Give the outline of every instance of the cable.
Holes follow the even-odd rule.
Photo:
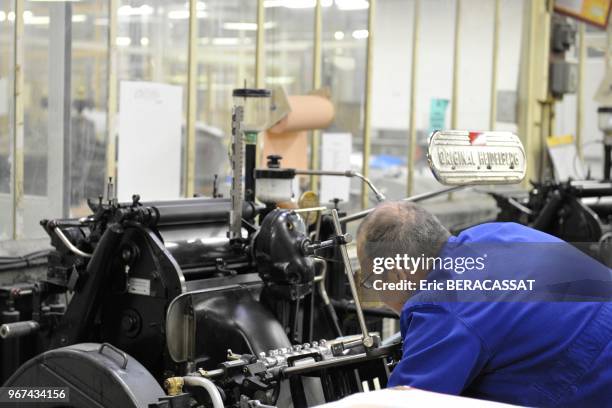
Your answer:
[[[39,250],[24,255],[18,256],[0,256],[0,271],[4,271],[27,268],[32,267],[45,265],[47,262],[47,258],[51,251],[52,250]]]

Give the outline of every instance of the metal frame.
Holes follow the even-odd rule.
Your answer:
[[[187,90],[187,107],[186,128],[185,161],[184,191],[185,197],[193,197],[195,192],[195,167],[196,145],[196,131],[195,127],[197,104],[197,48],[198,28],[197,5],[197,0],[189,0],[189,16],[188,67]]]
[[[420,23],[420,0],[415,0],[413,15],[412,50],[411,65],[410,90],[410,104],[408,144],[407,171],[407,196],[413,195],[414,191],[414,173],[415,169],[414,162],[414,156],[416,148],[417,136],[416,128],[417,92],[416,87],[418,75],[418,54]]]
[[[525,142],[530,170],[527,179],[532,178],[542,155],[543,137],[550,129],[550,118],[552,111],[546,107],[547,71],[543,56],[548,45],[550,12],[546,3],[538,0],[526,0],[525,29],[527,33],[526,53],[527,57],[523,63],[524,78],[521,88],[520,133]],[[12,202],[12,232],[14,240],[20,238],[23,232],[24,180],[24,132],[23,81],[22,65],[23,61],[24,21],[18,18],[14,21],[14,45],[13,110],[11,120],[12,169],[11,180],[13,197]],[[189,20],[187,120],[186,124],[187,140],[185,151],[186,163],[184,185],[185,196],[194,194],[195,168],[195,127],[197,96],[197,0],[189,0],[190,15]],[[109,0],[108,57],[107,155],[106,172],[108,177],[116,177],[116,121],[118,92],[117,65],[117,10],[120,0]],[[420,0],[415,0],[413,29],[409,132],[407,194],[412,195],[414,188],[414,155],[416,139],[416,120],[419,36],[420,26]],[[362,173],[368,177],[371,143],[371,114],[374,26],[376,0],[371,0],[368,12],[368,37],[367,41]],[[456,0],[451,126],[456,128],[458,119],[459,69],[459,53],[461,14],[461,0]],[[264,86],[265,58],[264,0],[257,0],[257,23],[255,65],[256,87]],[[490,126],[494,129],[497,109],[496,91],[501,0],[495,0],[494,18]],[[322,67],[322,11],[321,0],[317,0],[315,7],[313,57],[313,87],[321,87]],[[320,130],[312,134],[310,168],[315,171],[319,168],[320,150]],[[576,116],[577,124],[576,138],[580,154],[582,111],[582,96],[579,91]],[[584,28],[581,24],[580,39],[580,62],[584,64]],[[15,15],[21,15],[24,10],[24,0],[15,0]],[[365,186],[361,192],[361,206],[368,207],[368,192]],[[317,190],[318,178],[314,175],[311,179],[311,189]],[[610,60],[608,49],[606,63]],[[583,68],[580,77],[582,82]]]
[[[264,0],[257,0],[257,15],[256,48],[255,82],[255,88],[262,88],[265,83],[264,77],[265,67],[265,15]]]
[[[451,129],[457,129],[458,115],[459,85],[460,43],[461,21],[461,0],[455,0],[455,18],[454,35],[453,58],[452,84],[451,107],[451,123],[450,125]]]
[[[317,0],[315,7],[314,30],[313,64],[313,88],[317,89],[321,87],[322,77],[322,12],[321,0]],[[310,170],[318,170],[320,166],[320,140],[321,134],[320,130],[314,130],[312,134],[310,150]],[[310,189],[316,193],[318,190],[318,176],[314,175],[310,179]]]
[[[118,88],[117,72],[118,68],[117,63],[117,47],[116,42],[118,21],[117,20],[117,12],[119,0],[109,0],[108,33],[107,43],[108,51],[107,63],[108,65],[107,102],[107,119],[106,123],[107,127],[106,166],[106,179],[112,178],[116,180],[116,124],[117,110]]]
[[[364,111],[364,119],[362,170],[361,172],[365,178],[369,178],[369,164],[371,148],[371,118],[372,102],[373,60],[373,42],[374,36],[373,32],[375,27],[374,24],[376,0],[370,0],[368,11],[368,33],[366,57],[366,71]],[[362,185],[361,194],[361,205],[362,209],[368,207],[368,191],[367,186]]]
[[[585,30],[586,24],[583,22],[579,22],[578,39],[578,81],[576,97],[576,126],[575,133],[576,137],[575,141],[577,153],[580,160],[583,160],[583,131],[584,92],[583,88],[584,80],[586,56],[586,39]]]
[[[496,121],[497,113],[497,89],[498,67],[499,34],[501,7],[501,0],[494,0],[493,34],[492,58],[491,79],[490,107],[489,130],[495,130],[497,119]]]
[[[545,151],[543,138],[550,132],[552,107],[548,97],[548,69],[551,13],[552,2],[547,2],[536,0],[527,0],[525,4],[525,13],[523,26],[524,30],[520,71],[519,92],[519,134],[524,144],[527,157],[527,174],[523,185],[527,187],[530,180],[539,181],[541,176]]]
[[[24,171],[24,125],[23,84],[24,42],[24,19],[15,17],[13,39],[14,43],[13,52],[14,57],[13,94],[13,102],[14,104],[12,122],[12,152],[13,156],[12,161],[12,180],[13,206],[12,216],[13,220],[12,231],[13,239],[19,239],[22,235],[23,225]],[[14,5],[14,10],[15,16],[19,16],[23,15],[25,0],[15,0]]]

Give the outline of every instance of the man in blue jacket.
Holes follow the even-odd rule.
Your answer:
[[[358,254],[363,274],[368,276],[367,280],[385,303],[399,314],[404,354],[389,379],[389,386],[406,385],[422,389],[529,406],[612,406],[612,335],[611,270],[571,246],[548,234],[514,223],[489,223],[470,228],[453,237],[435,217],[415,204],[403,201],[382,203],[361,223],[357,236]]]

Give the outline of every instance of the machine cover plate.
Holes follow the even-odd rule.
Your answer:
[[[520,138],[511,132],[495,131],[478,132],[468,131],[444,130],[446,131],[435,131],[431,136],[428,148],[428,163],[434,175],[439,182],[446,185],[510,184],[520,183],[524,179],[526,172],[526,157]]]

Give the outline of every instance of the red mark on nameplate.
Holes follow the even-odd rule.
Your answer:
[[[486,145],[486,135],[481,132],[469,132],[469,136],[470,144],[473,145]]]

